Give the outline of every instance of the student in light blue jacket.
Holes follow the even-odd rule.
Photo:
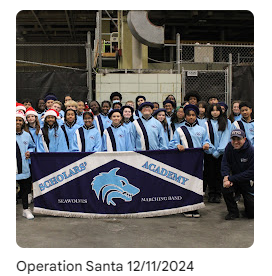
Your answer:
[[[134,108],[130,106],[126,105],[124,107],[123,105],[121,109],[124,120],[123,125],[128,131],[129,133],[130,131],[130,129],[134,120],[133,116],[134,110]]]
[[[96,152],[101,151],[102,145],[102,140],[101,136],[99,132],[95,127],[93,123],[94,115],[91,111],[86,111],[83,113],[83,117],[84,125],[76,130],[75,132],[73,141],[70,150],[74,152],[74,151],[85,152]]]
[[[173,136],[173,139],[170,141],[169,146],[170,149],[178,149],[179,151],[183,151],[188,148],[203,148],[204,152],[211,153],[213,149],[213,147],[208,136],[206,129],[198,125],[197,120],[197,116],[199,113],[199,108],[195,105],[189,104],[184,107],[185,117],[186,122],[184,126],[177,128]],[[187,212],[183,213],[187,217],[196,217],[196,218],[200,217],[198,210]]]
[[[205,123],[207,122],[207,118],[206,113],[208,106],[207,102],[203,101],[200,101],[196,104],[199,109],[199,115],[197,116],[197,120],[200,126],[205,127]]]
[[[153,117],[158,120],[162,124],[164,131],[165,139],[167,143],[167,147],[169,146],[170,136],[170,128],[167,121],[166,116],[166,109],[164,108],[160,108],[153,112]]]
[[[28,219],[33,219],[34,217],[31,212],[28,208],[28,195],[31,191],[31,187],[32,183],[31,174],[28,160],[30,157],[30,153],[34,151],[36,146],[29,133],[23,130],[26,122],[25,114],[21,111],[17,111],[16,114],[16,180],[20,186],[21,194],[23,209],[23,213],[22,215]]]
[[[241,120],[242,116],[240,112],[239,104],[242,102],[239,100],[234,100],[233,102],[232,100],[231,108],[231,112],[229,116],[229,120],[231,121],[232,124],[235,121]]]
[[[154,150],[163,150],[168,149],[167,142],[165,138],[164,131],[162,124],[151,115],[152,114],[153,104],[150,102],[145,102],[140,105],[139,110],[142,114],[142,117],[134,120],[130,130],[131,138],[133,149],[137,151]]]
[[[131,142],[130,134],[127,130],[122,124],[123,124],[123,120],[122,111],[118,109],[114,109],[109,113],[109,117],[112,121],[112,122],[111,126],[104,130],[103,138],[102,139],[102,143],[104,151],[110,152],[117,151],[132,151],[133,149]]]
[[[169,100],[166,100],[163,102],[163,106],[166,110],[166,118],[169,125],[171,123],[171,119],[174,113],[174,107],[175,103],[174,105],[173,101]]]
[[[176,129],[184,125],[185,123],[185,115],[183,106],[178,106],[175,110],[175,111],[172,117],[171,116],[171,121],[169,125],[170,133],[170,141],[172,140],[173,136],[174,133]]]
[[[60,126],[63,131],[65,135],[67,146],[70,152],[71,151],[72,151],[71,145],[72,145],[74,137],[75,131],[81,126],[77,124],[77,113],[75,110],[71,109],[67,109],[65,112],[64,117],[64,125]]]
[[[209,190],[208,197],[209,195],[208,201],[211,203],[221,203],[221,192],[223,179],[221,175],[221,164],[223,155],[226,147],[229,141],[229,136],[230,136],[228,127],[227,118],[223,113],[221,107],[219,103],[215,103],[208,106],[207,115],[208,120],[205,124],[206,129],[209,135],[210,140],[213,146],[211,154],[208,154],[206,160],[205,168],[207,171],[207,181]]]
[[[248,102],[242,102],[239,104],[240,112],[241,110],[242,119],[237,121],[234,121],[231,127],[231,131],[233,131],[235,129],[241,129],[245,132],[247,140],[250,142],[253,147],[254,147],[254,127],[253,110],[252,105]]]
[[[136,106],[136,108],[134,114],[134,120],[135,120],[142,117],[142,114],[140,110],[139,109],[140,105],[145,102],[146,102],[146,100],[145,96],[140,95],[138,96],[137,96],[135,100]]]
[[[103,101],[101,107],[101,111],[98,115],[94,116],[94,121],[93,123],[95,127],[96,127],[99,132],[102,138],[105,129],[109,127],[110,126],[112,122],[109,118],[108,116],[110,111],[111,111],[111,103],[108,101]]]
[[[63,131],[59,126],[57,122],[57,118],[59,118],[59,114],[56,110],[52,109],[50,109],[45,112],[44,117],[44,126],[41,130],[41,136],[39,136],[37,144],[37,152],[68,152],[67,141],[66,143],[65,135]]]

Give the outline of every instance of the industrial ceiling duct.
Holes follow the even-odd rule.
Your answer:
[[[164,46],[164,27],[160,26],[157,26],[150,22],[149,18],[148,17],[148,11],[129,11],[128,15],[127,16],[127,20],[128,26],[132,34],[138,41],[147,46],[152,47],[160,48]]]

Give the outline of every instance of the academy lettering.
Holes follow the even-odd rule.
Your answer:
[[[179,176],[175,173],[171,171],[166,170],[165,168],[161,168],[161,167],[154,164],[153,163],[149,164],[148,161],[142,166],[142,167],[146,169],[161,175],[165,177],[175,181],[180,184],[185,185],[185,184],[189,179],[184,177],[180,175]]]
[[[75,175],[85,170],[86,168],[87,163],[85,162],[83,163],[82,163],[78,166],[76,166],[72,168],[67,171],[57,175],[58,176],[55,176],[38,185],[41,191],[42,191],[61,182],[65,179],[67,179],[74,175]]]

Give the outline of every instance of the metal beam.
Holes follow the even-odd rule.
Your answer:
[[[49,38],[41,23],[39,19],[33,10],[31,10],[32,13],[40,26],[43,32],[48,39],[49,39]]]
[[[71,26],[68,13],[65,9],[65,14],[67,23],[70,33],[71,37],[74,38],[72,32]]]
[[[114,21],[110,14],[109,14],[107,10],[105,10],[105,11],[115,26],[118,31],[118,26],[117,25]]]

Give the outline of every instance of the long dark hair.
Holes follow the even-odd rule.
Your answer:
[[[184,110],[183,106],[178,106],[175,110],[171,118],[171,123],[177,123],[178,121],[178,119],[177,114],[178,110],[182,108]],[[185,120],[185,115],[184,118]]]
[[[138,110],[139,106],[137,103],[138,99],[143,98],[145,102],[146,100],[145,96],[140,95],[136,97],[135,101],[136,105],[136,109]]]
[[[177,106],[177,104],[176,99],[174,95],[171,94],[169,95],[164,99],[167,100],[168,100],[171,95],[175,100],[174,101],[170,100],[173,102],[173,107],[176,108]]]
[[[42,131],[44,138],[45,141],[49,148],[49,141],[50,143],[48,134],[49,126],[47,122],[46,123],[46,119],[45,117],[44,124],[44,128],[43,126]],[[56,136],[58,128],[59,128],[59,126],[57,122],[57,118],[55,117],[56,118],[52,128],[54,128],[55,132],[55,136]]]
[[[199,109],[200,104],[202,107],[203,108],[205,108],[205,112],[204,115],[207,116],[207,109],[208,105],[206,101],[198,101],[200,102],[196,102],[198,103],[196,104]]]
[[[218,119],[218,130],[220,131],[224,131],[226,129],[227,125],[227,117],[223,115],[222,110],[220,104],[216,103],[214,103],[208,106],[207,114],[207,117],[210,121],[213,118],[211,114],[212,110],[213,112],[214,105],[219,112],[220,110],[220,116],[219,114],[217,121]]]

